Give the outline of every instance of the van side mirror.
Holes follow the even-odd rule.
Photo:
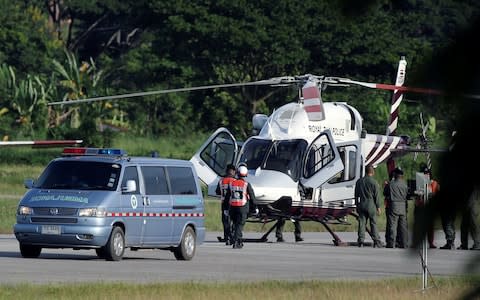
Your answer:
[[[136,181],[134,180],[127,180],[126,184],[127,185],[122,187],[122,192],[127,193],[131,192],[135,192],[137,190]]]
[[[34,180],[32,179],[26,179],[25,181],[24,179],[24,184],[25,188],[29,189],[33,188],[34,184]]]

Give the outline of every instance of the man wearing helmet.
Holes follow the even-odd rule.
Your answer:
[[[230,215],[232,222],[232,229],[233,247],[238,249],[243,247],[243,227],[246,221],[249,210],[249,205],[253,205],[255,198],[254,192],[252,187],[245,179],[248,174],[248,170],[246,164],[241,163],[238,167],[237,172],[238,179],[233,180],[229,185],[230,191],[229,204],[230,202]]]

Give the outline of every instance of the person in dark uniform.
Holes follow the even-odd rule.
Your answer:
[[[248,173],[247,165],[241,164],[237,169],[237,173],[238,179],[233,180],[229,185],[230,193],[230,216],[232,220],[233,230],[232,234],[233,238],[233,248],[239,249],[243,247],[243,227],[246,221],[249,210],[249,205],[255,203],[255,195],[252,186],[245,179]]]
[[[236,167],[232,164],[228,164],[226,170],[226,175],[220,179],[216,189],[216,194],[220,195],[221,201],[221,217],[223,226],[224,236],[224,240],[226,245],[232,245],[231,223],[231,219],[229,213],[229,200],[230,194],[229,185],[235,178]]]
[[[278,220],[276,230],[276,234],[277,242],[284,242],[283,235],[284,226],[286,221],[287,220],[283,218]],[[294,232],[295,240],[296,242],[300,242],[304,240],[301,236],[302,231],[301,224],[298,220],[292,220],[292,221],[294,225]]]
[[[389,232],[387,236],[386,247],[389,248],[393,248],[396,246],[397,238],[397,232],[399,236],[398,243],[398,248],[406,248],[408,243],[407,209],[406,208],[408,188],[403,178],[403,171],[397,168],[393,172],[393,180],[389,183],[387,191],[386,190],[388,202],[386,214],[387,214],[387,229]]]
[[[382,247],[384,246],[380,239],[376,222],[376,216],[381,213],[380,190],[379,186],[373,177],[375,172],[373,166],[368,165],[365,169],[366,176],[363,177],[358,180],[355,186],[355,202],[358,215],[358,246],[363,248],[365,236],[366,223],[369,219],[372,237],[374,241],[374,247]]]
[[[480,250],[480,241],[478,221],[478,214],[479,214],[477,206],[478,201],[480,198],[480,191],[479,187],[476,187],[466,202],[465,206],[462,210],[461,235],[461,244],[457,249],[464,250],[469,249],[468,246],[469,233],[473,240],[473,244],[470,250]]]

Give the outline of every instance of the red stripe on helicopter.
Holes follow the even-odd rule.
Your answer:
[[[314,83],[309,82],[302,88],[304,108],[310,121],[320,121],[325,119],[324,111],[320,96],[320,92],[317,85],[310,85]]]
[[[319,104],[317,105],[312,105],[310,106],[304,105],[304,109],[307,113],[314,112],[322,112],[321,106]]]
[[[370,151],[367,156],[365,160],[367,162],[376,151],[380,145],[382,140],[382,136],[378,135],[377,134],[375,144],[373,148]]]
[[[387,90],[391,90],[395,91],[396,90],[406,92],[412,92],[430,94],[439,95],[444,94],[440,91],[432,89],[421,88],[409,87],[399,86],[387,84],[383,84],[375,83],[375,88]]]
[[[309,99],[320,98],[320,94],[319,90],[317,86],[312,86],[308,87],[304,87],[302,90],[303,95],[304,99]]]
[[[400,140],[400,138],[398,136],[395,140],[393,136],[389,136],[388,135],[387,140],[384,144],[383,147],[380,152],[376,155],[374,159],[373,159],[369,162],[366,164],[375,165],[380,163],[383,161],[382,157],[388,149],[392,146],[394,141],[397,140],[396,145]],[[391,148],[395,148],[397,146],[395,145]],[[389,156],[388,154],[387,158]]]

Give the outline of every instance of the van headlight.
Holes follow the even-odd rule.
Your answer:
[[[105,208],[81,208],[80,210],[79,208],[78,215],[81,217],[104,217],[106,216],[106,212]]]
[[[33,213],[33,209],[31,207],[25,206],[19,206],[17,212],[18,215],[32,215]]]

